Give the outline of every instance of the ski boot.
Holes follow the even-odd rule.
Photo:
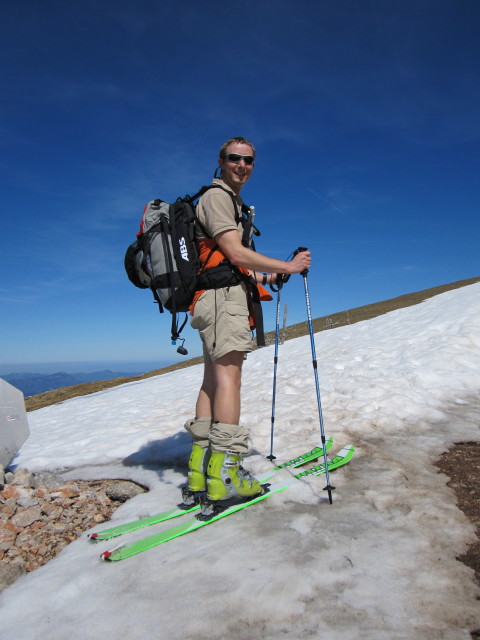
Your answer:
[[[178,506],[179,509],[190,509],[199,503],[200,496],[204,494],[207,487],[205,474],[208,461],[208,456],[210,450],[197,444],[192,444],[192,452],[188,461],[188,486],[182,487],[182,502]]]
[[[206,471],[210,453],[208,435],[211,423],[211,418],[190,419],[184,424],[185,428],[192,436],[192,450],[189,458],[188,467],[188,485],[182,488],[182,497],[183,501],[178,508],[189,509],[199,503],[199,498],[206,490]]]
[[[218,452],[212,451],[207,470],[207,494],[200,499],[202,519],[209,519],[232,504],[255,497],[264,493],[264,489],[258,480],[249,474],[241,465],[243,455],[232,451],[224,451]]]
[[[210,451],[208,448],[202,447],[194,443],[192,449],[188,464],[188,482],[187,486],[182,487],[182,503],[177,507],[187,510],[199,503],[200,496],[204,494],[206,490],[206,469]]]

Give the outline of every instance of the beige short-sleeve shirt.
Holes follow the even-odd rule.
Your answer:
[[[234,195],[238,208],[239,215],[243,202],[241,198],[233,192],[227,184],[220,179],[214,179],[211,183],[220,185],[223,189],[209,189],[206,193],[202,195],[197,204],[196,213],[198,219],[208,232],[212,238],[225,231],[232,230],[238,230],[241,237],[243,230],[241,222],[236,223],[235,216],[235,211],[231,195],[223,190],[226,189]],[[205,236],[200,226],[197,223],[196,230],[196,236],[197,240],[203,240]]]

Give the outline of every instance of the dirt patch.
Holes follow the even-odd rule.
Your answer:
[[[458,506],[475,526],[477,534],[477,542],[470,547],[466,554],[457,558],[475,571],[476,581],[480,587],[480,443],[476,442],[458,443],[447,452],[443,454],[437,463],[437,467],[450,478],[448,484],[455,492]]]
[[[476,527],[477,541],[469,547],[466,553],[458,557],[458,560],[474,570],[476,582],[480,587],[480,442],[464,442],[457,444],[447,452],[442,455],[436,464],[440,471],[448,476],[451,480],[446,484],[454,490],[458,506]],[[471,637],[475,639],[480,638],[480,629],[471,632]]]

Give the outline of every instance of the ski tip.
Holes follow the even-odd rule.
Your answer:
[[[95,541],[98,539],[98,534],[96,533],[91,533],[93,534],[88,534],[87,536],[90,540]]]
[[[100,556],[101,560],[105,561],[109,561],[110,558],[112,554],[112,551],[104,551]]]

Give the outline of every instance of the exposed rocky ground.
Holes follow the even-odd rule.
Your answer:
[[[477,533],[477,541],[469,547],[466,553],[457,559],[475,571],[476,581],[480,586],[480,442],[465,442],[457,444],[447,452],[443,454],[437,462],[437,466],[441,472],[450,477],[448,484],[454,491],[457,499],[457,503],[459,507],[476,527]],[[472,639],[480,639],[480,629],[471,632]]]
[[[119,505],[145,489],[132,482],[111,480],[103,481],[72,481],[64,482],[61,478],[49,473],[34,474],[25,469],[20,469],[13,473],[4,474],[0,467],[0,592],[25,573],[37,569],[54,557],[67,545],[96,524],[109,520],[112,514]]]
[[[443,454],[437,464],[439,470],[449,476],[450,480],[448,484],[455,492],[458,506],[476,527],[477,531],[477,542],[470,547],[466,554],[457,558],[473,569],[474,569],[477,582],[480,586],[480,442],[465,442],[457,444],[447,452]]]

